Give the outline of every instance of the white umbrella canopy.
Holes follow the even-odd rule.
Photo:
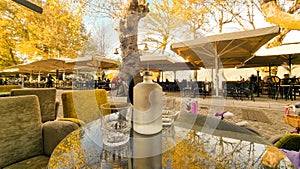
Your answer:
[[[147,64],[151,65],[160,64],[169,64],[177,62],[172,58],[173,57],[168,56],[152,54],[143,54],[140,56],[140,60],[143,65],[147,65]]]
[[[21,72],[50,72],[58,70],[64,70],[69,68],[67,64],[66,64],[64,60],[56,59],[45,59],[47,60],[43,60],[32,62],[32,63],[16,65],[8,67],[7,69],[19,69],[16,71]]]
[[[279,66],[285,63],[289,64],[290,67],[292,63],[293,64],[300,64],[300,43],[295,43],[291,44],[283,44],[283,45],[271,48],[266,48],[264,47],[257,51],[254,56],[245,61],[242,67],[250,67],[271,66]]]
[[[275,56],[256,56],[253,58],[252,58],[244,63],[236,67],[241,68],[251,68],[258,67],[275,66],[279,66],[283,64],[285,62],[287,62],[288,61],[280,56],[273,55]]]
[[[120,61],[104,57],[100,56],[93,56],[89,57],[79,57],[75,59],[71,59],[66,61],[67,64],[70,69],[73,70],[79,69],[83,67],[91,67],[91,69],[95,68],[96,69],[102,70],[103,69],[118,69],[120,65]]]
[[[119,68],[120,62],[120,61],[115,60],[103,57],[96,56],[94,57],[81,57],[74,59],[64,58],[48,59],[37,61],[30,63],[26,64],[22,64],[11,66],[1,71],[9,71],[11,70],[17,72],[44,72],[63,71],[72,71],[77,70],[83,68],[87,70],[88,69],[92,70],[111,69],[115,69]]]
[[[171,50],[173,51],[186,60],[199,67],[211,68],[215,68],[215,73],[211,75],[214,80],[215,95],[218,96],[219,89],[220,87],[219,83],[220,79],[219,74],[219,68],[233,68],[244,63],[247,60],[253,56],[253,54],[267,42],[277,35],[279,34],[279,27],[275,26],[276,27],[270,27],[252,30],[237,32],[227,33],[216,35],[203,37],[199,39],[192,40],[183,42],[175,43],[171,45]]]
[[[168,71],[187,70],[199,70],[199,67],[195,67],[195,66],[188,62],[178,62],[171,57],[169,56],[158,55],[152,54],[144,54],[140,56],[141,65],[142,67],[141,69],[160,70],[164,71]]]
[[[20,65],[15,65],[7,67],[8,68],[1,70],[4,72],[32,72],[32,68],[34,68],[29,64],[18,64]]]
[[[270,27],[252,30],[237,32],[227,33],[209,36],[204,37],[199,39],[177,43],[171,44],[171,50],[173,51],[186,60],[193,63],[199,67],[211,68],[215,68],[215,61],[217,58],[221,62],[217,64],[224,68],[233,68],[243,63],[247,60],[252,57],[255,52],[259,49],[267,42],[277,35],[279,32],[279,27],[275,26],[276,27]]]

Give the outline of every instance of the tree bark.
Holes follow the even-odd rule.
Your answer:
[[[128,5],[123,16],[120,18],[119,23],[118,33],[119,33],[120,46],[122,54],[121,53],[122,58],[122,62],[120,70],[119,77],[127,83],[129,87],[128,96],[129,94],[129,101],[133,103],[132,93],[134,84],[133,80],[135,76],[140,76],[140,68],[141,70],[140,61],[140,55],[137,42],[138,38],[138,27],[139,21],[149,13],[149,9],[148,4],[145,0],[128,0]]]

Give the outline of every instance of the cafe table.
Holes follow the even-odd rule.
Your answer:
[[[275,164],[272,160],[278,157],[276,154],[268,152],[270,148],[275,148],[261,137],[244,128],[230,124],[213,117],[195,115],[190,113],[180,113],[180,115],[172,125],[163,127],[163,129],[160,133],[152,135],[143,135],[136,133],[132,129],[130,139],[127,144],[117,147],[108,147],[102,144],[101,119],[93,121],[74,131],[59,143],[53,152],[48,163],[48,168],[103,168],[140,169],[148,169],[162,168],[166,169],[195,168],[240,168],[244,169],[249,168],[270,168],[275,167],[283,169],[286,168],[293,168],[293,165],[286,156],[279,158]],[[278,148],[276,151],[281,152]]]
[[[280,85],[280,86],[282,89],[283,96],[286,92],[288,95],[284,97],[287,99],[294,100],[296,100],[296,95],[300,87],[300,85],[298,84],[290,84],[286,85]]]

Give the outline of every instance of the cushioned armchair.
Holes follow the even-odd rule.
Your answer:
[[[11,95],[10,94],[10,91],[13,89],[20,89],[23,87],[20,85],[0,85],[0,97],[7,96]]]
[[[300,168],[300,151],[299,153],[300,147],[300,134],[287,134],[283,136],[279,139],[279,140],[274,143],[274,146],[280,149],[289,159],[294,165],[296,169]]]
[[[61,97],[62,97],[63,114],[64,118],[60,118],[59,120],[70,120],[79,124],[80,125],[90,122],[99,118],[100,118],[100,105],[101,105],[108,102],[108,100],[107,93],[105,89],[97,89],[93,90],[85,90],[71,91],[63,92]]]
[[[287,150],[291,150],[298,151],[300,150],[300,134],[287,134],[283,136],[280,139],[274,143],[274,146],[278,148],[282,148]]]
[[[39,102],[37,96],[31,95],[27,96],[16,96],[0,98],[0,114],[1,118],[0,129],[0,168],[18,169],[23,168],[46,168],[51,154],[54,149],[60,141],[79,126],[74,123],[66,121],[50,121],[42,124]]]
[[[42,118],[42,122],[51,121],[55,120],[57,116],[58,111],[59,103],[60,102],[56,101],[56,89],[54,88],[30,88],[26,89],[12,89],[11,92],[11,96],[30,95],[34,95],[38,96]]]

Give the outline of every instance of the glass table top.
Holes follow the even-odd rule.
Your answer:
[[[102,142],[101,123],[99,119],[88,124],[73,132],[60,143],[53,152],[48,165],[49,168],[120,168],[128,169],[137,168],[163,168],[167,169],[176,168],[231,168],[269,168],[293,168],[293,164],[285,156],[277,160],[276,164],[271,164],[267,158],[266,153],[266,149],[270,148],[270,144],[257,135],[231,130],[226,130],[216,127],[213,132],[208,132],[212,123],[205,121],[205,124],[201,124],[201,118],[196,120],[195,123],[187,123],[183,115],[172,125],[164,128],[160,133],[153,135],[141,135],[131,130],[131,137],[128,143],[122,146],[116,147],[110,147],[104,146]],[[220,122],[219,126],[225,125]]]

